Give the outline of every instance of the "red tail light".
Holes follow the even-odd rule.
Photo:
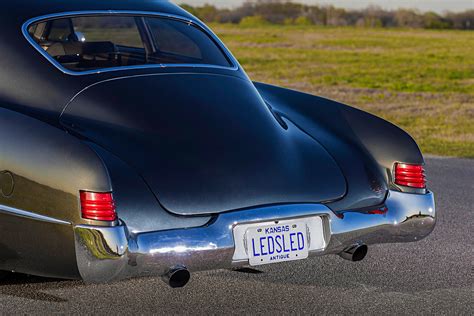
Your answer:
[[[113,198],[112,193],[98,193],[81,191],[80,193],[81,207],[82,217],[86,219],[102,221],[114,221],[118,218],[115,210],[115,204]]]
[[[422,188],[420,189],[426,188],[426,180],[424,167],[421,165],[406,164],[402,163],[396,163],[395,166],[395,184],[408,187],[415,188]]]

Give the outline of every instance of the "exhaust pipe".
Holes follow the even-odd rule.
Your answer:
[[[368,251],[368,249],[367,245],[363,244],[356,244],[354,245],[349,247],[344,250],[343,252],[339,253],[339,256],[347,260],[355,262],[363,260],[366,256]]]
[[[179,288],[183,287],[189,282],[190,278],[190,273],[186,267],[181,265],[177,265],[172,268],[170,268],[168,272],[162,277],[163,281],[167,284],[172,288]]]

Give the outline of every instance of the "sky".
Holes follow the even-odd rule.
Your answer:
[[[412,8],[422,11],[433,11],[441,13],[447,11],[451,11],[455,12],[462,11],[469,9],[474,9],[474,0],[297,0],[297,2],[301,2],[309,4],[326,5],[330,4],[342,8],[351,8],[355,9],[360,8],[364,8],[370,5],[377,5],[385,9]],[[220,7],[234,7],[244,2],[244,0],[173,0],[178,3],[187,3],[193,5],[201,5],[205,3],[213,4]]]

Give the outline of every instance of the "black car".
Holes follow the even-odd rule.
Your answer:
[[[358,261],[364,258],[370,244],[417,241],[428,235],[436,225],[433,195],[426,186],[423,157],[416,143],[407,133],[380,118],[334,101],[286,89],[251,81],[237,61],[216,36],[200,21],[174,4],[162,1],[132,0],[44,0],[1,1],[0,11],[0,270],[94,282],[104,282],[137,276],[160,275],[173,287],[185,286],[194,271],[262,265],[336,253],[349,260]]]

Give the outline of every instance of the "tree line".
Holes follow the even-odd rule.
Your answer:
[[[431,29],[451,29],[474,30],[474,9],[456,13],[448,12],[441,14],[434,12],[421,12],[417,10],[409,9],[385,10],[377,6],[370,6],[362,10],[346,9],[330,6],[308,5],[286,0],[248,0],[242,5],[233,9],[218,8],[212,5],[194,6],[183,4],[181,6],[205,22],[230,23],[248,25],[277,24],[343,26],[390,27],[426,28]]]

